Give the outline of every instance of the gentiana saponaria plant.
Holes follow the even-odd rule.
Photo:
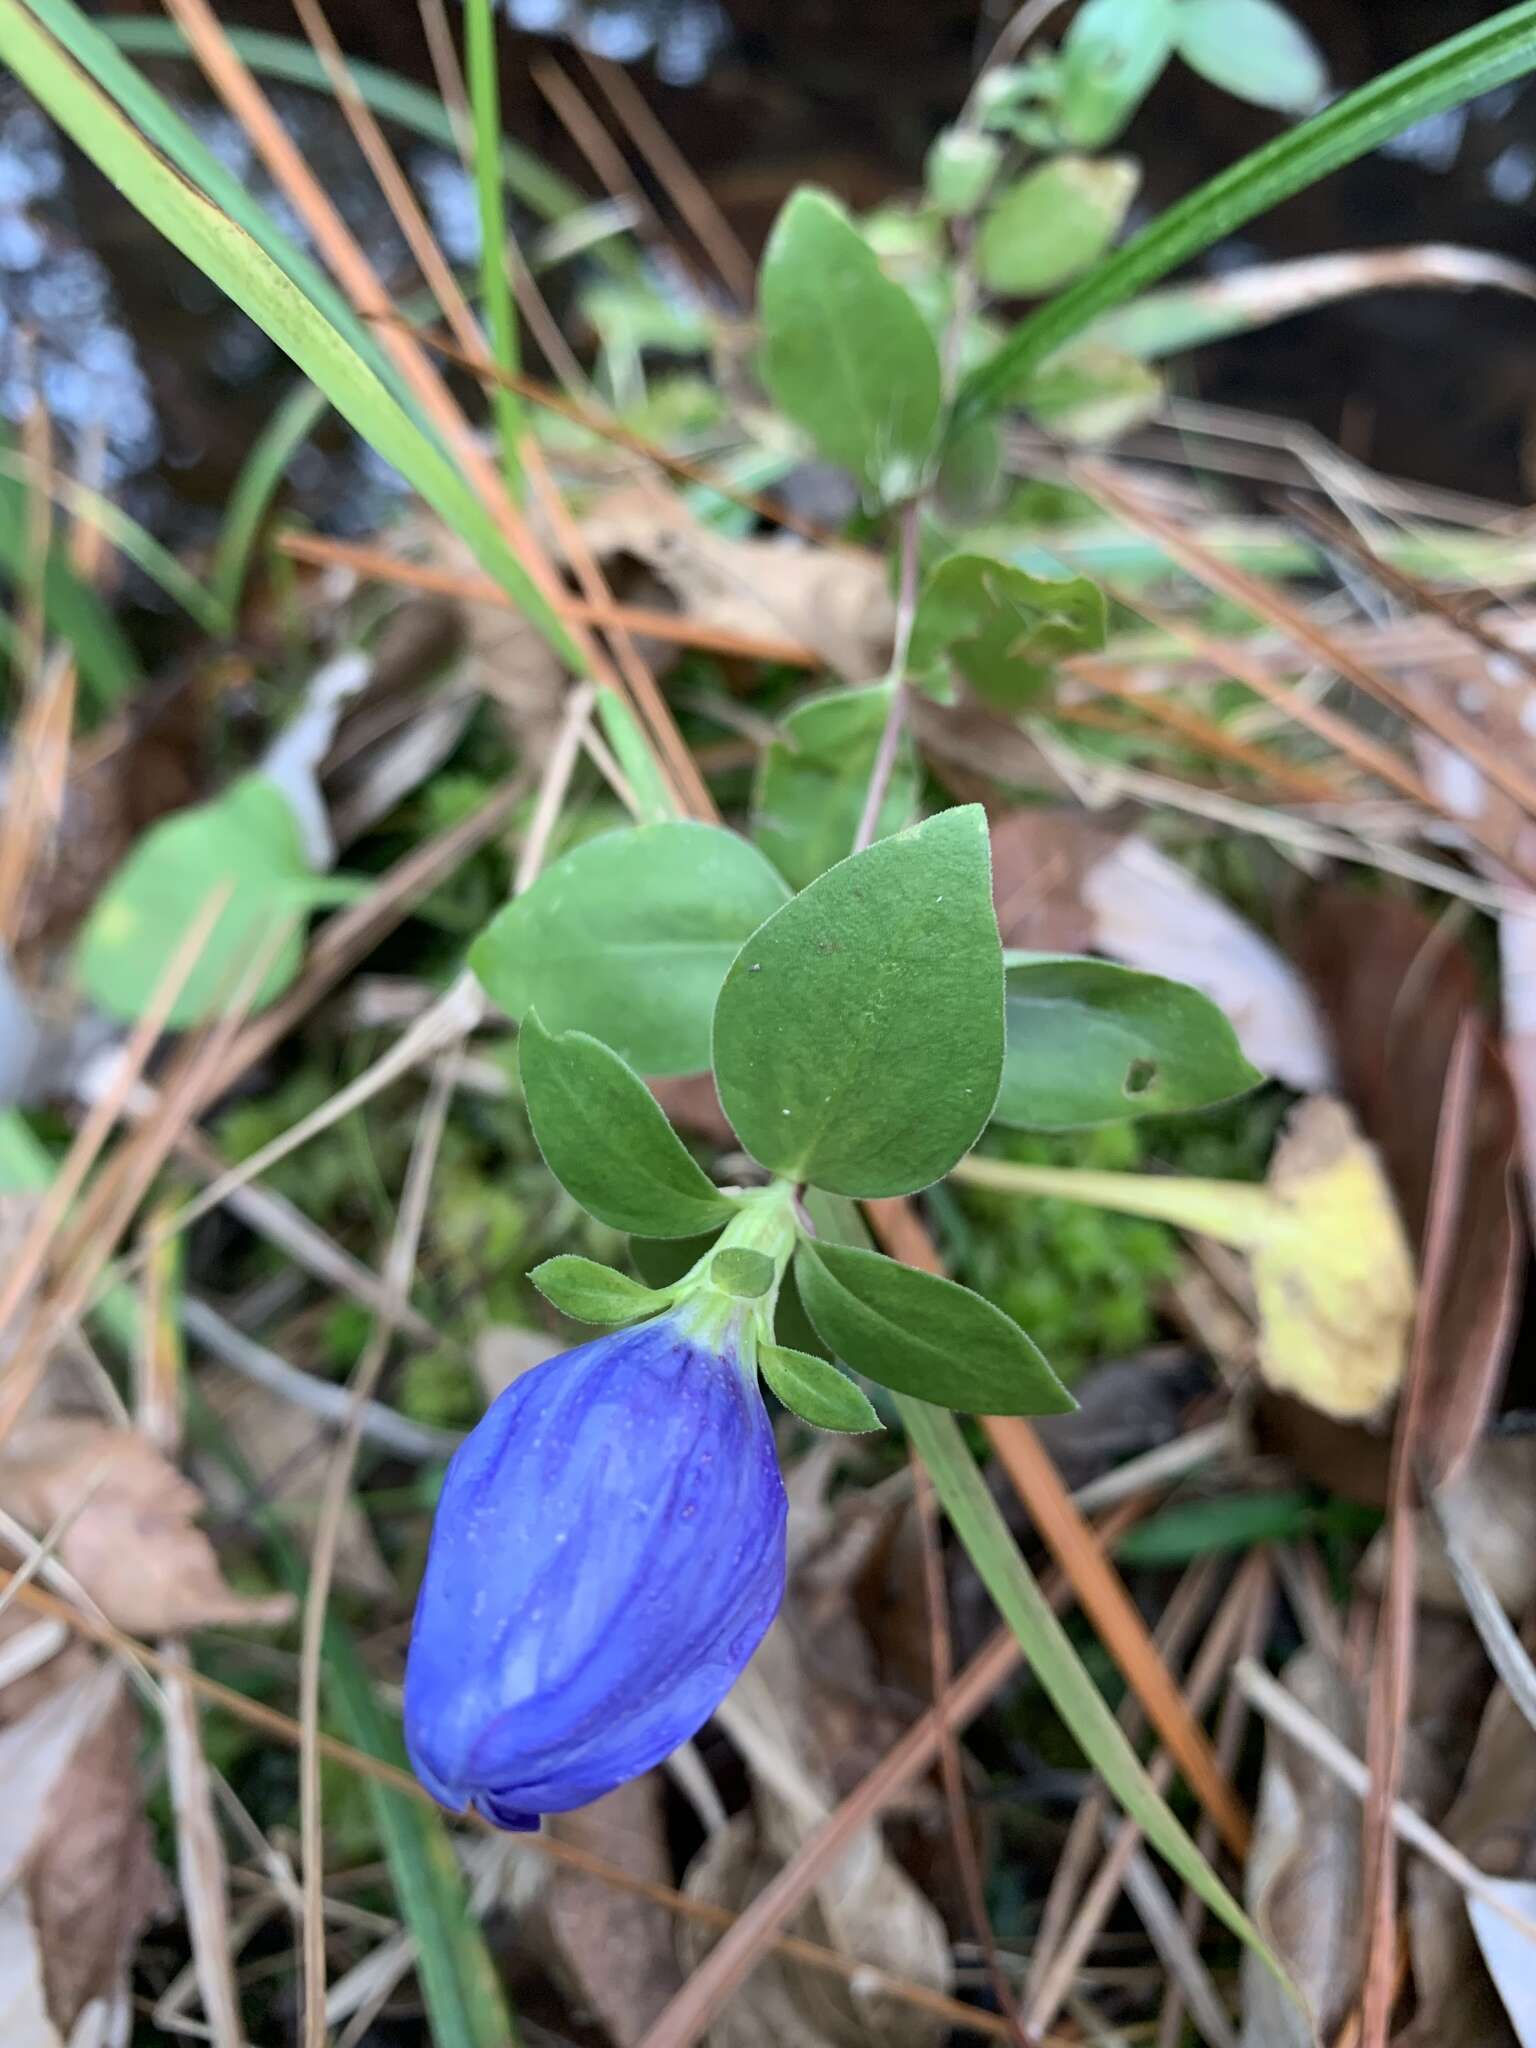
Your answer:
[[[660,1760],[708,1718],[769,1626],[783,1590],[785,1508],[766,1396],[821,1429],[902,1428],[1044,1689],[1151,1846],[1254,1949],[1262,1940],[1149,1780],[1037,1587],[949,1410],[1008,1417],[1062,1410],[1071,1399],[1023,1329],[965,1287],[872,1249],[857,1203],[918,1194],[951,1173],[992,1122],[1051,1131],[1204,1107],[1256,1083],[1226,1019],[1194,990],[1099,961],[1003,953],[993,907],[987,818],[975,804],[929,810],[908,721],[915,691],[946,701],[963,688],[1003,717],[1049,709],[1059,662],[1105,643],[1106,599],[1007,518],[1002,429],[1017,408],[1064,438],[1110,435],[1153,403],[1170,319],[1095,325],[1259,212],[1409,126],[1536,66],[1536,0],[1506,9],[1285,130],[1117,246],[1138,192],[1135,162],[1103,156],[1170,61],[1285,114],[1313,108],[1327,85],[1309,43],[1274,0],[1085,0],[1053,47],[1005,51],[932,151],[922,202],[859,222],[824,192],[794,193],[769,238],[759,284],[761,401],[736,428],[782,466],[814,455],[855,479],[868,532],[890,543],[896,624],[889,672],[816,692],[782,717],[737,830],[681,819],[634,712],[605,688],[597,710],[643,824],[591,838],[552,863],[479,934],[469,959],[488,999],[517,1024],[526,1109],[550,1173],[595,1219],[632,1236],[636,1277],[569,1256],[534,1275],[556,1309],[607,1333],[533,1369],[495,1403],[448,1468],[414,1629],[405,1684],[408,1749],[442,1804],[514,1828],[587,1801]],[[456,534],[575,672],[581,654],[375,332],[74,0],[0,0],[0,58],[104,174],[264,331]],[[79,973],[103,1010],[138,1016],[198,906],[226,893],[175,1023],[217,1015],[244,971],[243,1002],[269,1003],[301,969],[307,912],[346,889],[318,865],[279,785],[259,774],[144,840],[88,926]],[[738,1143],[708,1171],[674,1132],[646,1081],[709,1071]],[[702,315],[667,329],[669,349],[710,328]],[[391,1855],[409,1885],[421,1864],[397,1836]],[[1201,337],[1188,305],[1175,309],[1180,345]],[[446,2000],[423,1943],[428,2002]]]

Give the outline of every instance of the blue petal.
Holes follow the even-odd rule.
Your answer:
[[[448,1467],[416,1614],[406,1675],[406,1738],[416,1772],[439,1800],[459,1811],[468,1803],[502,1826],[529,1826],[539,1813],[582,1805],[655,1764],[704,1723],[751,1656],[783,1598],[785,1501],[768,1419],[754,1385],[735,1360],[704,1349],[669,1317],[594,1341],[531,1370],[498,1399]]]

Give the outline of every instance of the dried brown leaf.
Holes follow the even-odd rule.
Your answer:
[[[13,1431],[0,1460],[0,1499],[39,1536],[69,1517],[55,1550],[58,1559],[116,1626],[134,1635],[156,1637],[214,1624],[275,1625],[290,1617],[294,1604],[288,1595],[244,1596],[223,1580],[213,1546],[192,1519],[204,1504],[200,1491],[139,1433],[83,1418],[45,1418]]]
[[[1462,1473],[1438,1493],[1439,1508],[1471,1562],[1509,1615],[1518,1618],[1536,1604],[1536,1439],[1522,1437],[1487,1441],[1478,1447]],[[1433,1516],[1420,1517],[1416,1551],[1416,1599],[1455,1615],[1464,1613],[1464,1603]],[[1360,1568],[1360,1582],[1368,1591],[1379,1591],[1384,1580],[1385,1539],[1379,1535],[1372,1543]]]
[[[1363,1955],[1361,1838],[1358,1802],[1308,1754],[1273,1727],[1269,1729],[1245,1887],[1248,1907],[1305,2000],[1322,2038],[1331,2040],[1355,1993]],[[1288,1996],[1263,1965],[1244,1955],[1242,2048],[1310,2048],[1312,2032]],[[1307,1650],[1291,1660],[1283,1676],[1287,1690],[1353,1750],[1359,1747],[1362,1727],[1358,1706],[1336,1666],[1318,1651]]]
[[[579,2002],[595,2013],[618,2048],[634,2048],[683,1982],[675,1954],[672,1916],[662,1905],[618,1892],[599,1879],[565,1869],[556,1870],[544,1903],[565,1972],[576,1985]],[[665,1836],[660,1780],[649,1773],[584,1808],[550,1819],[553,1837],[599,1855],[635,1875],[667,1885],[673,1872]]]
[[[699,524],[676,494],[654,485],[637,484],[601,498],[583,522],[584,539],[615,579],[617,565],[625,558],[644,566],[685,614],[714,626],[755,638],[796,641],[815,650],[835,673],[857,680],[879,675],[888,658],[896,616],[884,563],[878,556],[808,547],[786,536],[775,539],[732,539]]]
[[[1515,2039],[1506,2011],[1484,1964],[1460,1887],[1431,1864],[1415,1858],[1407,1872],[1413,1972],[1419,2009],[1397,2048],[1510,2048]],[[1446,1837],[1492,1877],[1536,1879],[1536,1735],[1503,1687],[1490,1698],[1460,1793],[1441,1824]]]
[[[0,1734],[0,2025],[7,2048],[74,2048],[75,2043],[123,2038],[128,2016],[127,1967],[145,1926],[166,1908],[166,1889],[154,1857],[137,1770],[138,1718],[119,1667],[101,1664],[56,1691]]]
[[[1382,1157],[1412,1244],[1420,1243],[1428,1214],[1440,1113],[1455,1040],[1465,1018],[1480,1019],[1483,1006],[1477,966],[1449,928],[1405,901],[1338,888],[1322,892],[1297,936],[1295,949],[1324,1010],[1345,1093]],[[1433,1478],[1446,1479],[1465,1461],[1497,1401],[1516,1324],[1527,1246],[1513,1191],[1517,1118],[1513,1089],[1503,1061],[1485,1030],[1481,1036],[1455,1245],[1436,1316],[1424,1394],[1426,1453]]]

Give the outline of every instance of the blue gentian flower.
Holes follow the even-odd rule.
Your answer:
[[[533,1829],[542,1813],[578,1808],[656,1764],[703,1725],[748,1662],[779,1606],[784,1587],[786,1502],[767,1413],[728,1323],[677,1310],[640,1326],[606,1335],[529,1370],[499,1397],[454,1457],[445,1478],[411,1637],[405,1682],[405,1735],[416,1774],[446,1807],[475,1810],[503,1828]]]

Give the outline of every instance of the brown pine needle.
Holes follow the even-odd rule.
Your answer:
[[[637,148],[710,259],[727,288],[744,308],[754,303],[756,266],[716,201],[666,131],[624,69],[582,49],[584,62]]]

